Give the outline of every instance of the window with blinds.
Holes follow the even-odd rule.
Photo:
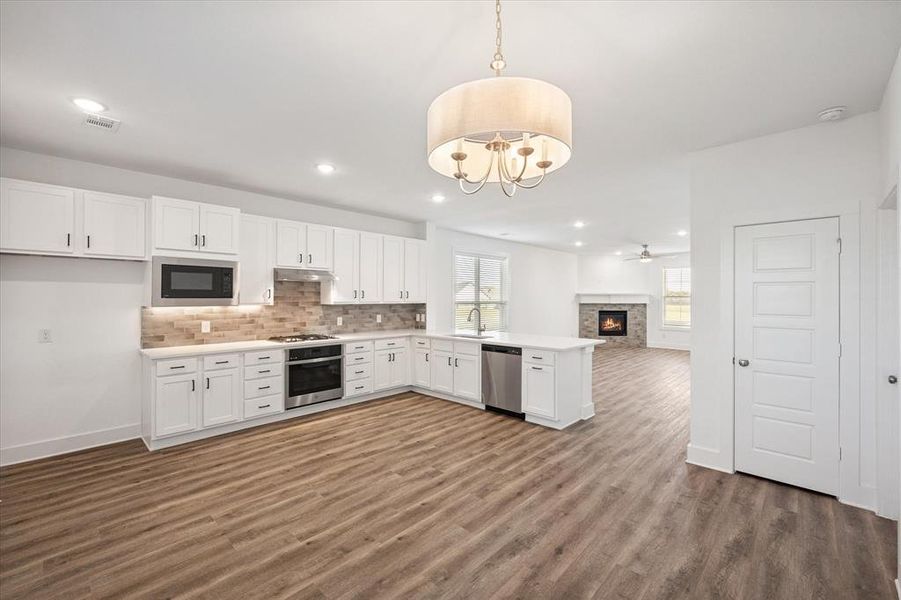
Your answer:
[[[686,267],[670,268],[663,267],[663,325],[674,327],[690,327],[691,321],[691,283],[690,268]]]
[[[480,326],[484,331],[494,332],[505,331],[507,327],[507,297],[509,284],[506,258],[464,253],[456,253],[454,262],[455,328],[456,332],[477,333]],[[468,320],[470,314],[473,309],[479,309],[472,313],[472,319]]]

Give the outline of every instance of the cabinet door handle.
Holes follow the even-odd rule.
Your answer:
[[[171,369],[169,370],[180,369],[184,369],[185,367],[185,365],[179,365],[178,366],[174,366],[168,367]]]
[[[408,299],[409,299],[409,293],[408,289],[405,293],[405,298]]]
[[[425,356],[425,361],[428,362],[429,362],[429,353],[426,353]]]
[[[535,360],[543,360],[543,357],[537,356],[532,356],[531,358]]]
[[[191,380],[192,386],[192,392],[196,391],[196,380],[194,379]]]
[[[202,235],[201,236],[201,246],[205,247],[206,244],[205,239],[205,234],[204,234]]]
[[[267,293],[268,299],[272,299],[272,288],[267,288]]]
[[[266,405],[262,405],[258,406],[258,409],[262,409],[267,408],[271,406],[271,404],[264,404]]]
[[[86,236],[87,244],[87,248],[90,248],[91,240],[91,236],[89,235]]]
[[[458,359],[455,358],[454,361],[454,366],[458,368],[459,366]]]
[[[451,357],[448,357],[448,366],[452,366],[452,361]]]
[[[542,367],[532,366],[531,368],[534,370],[542,371],[543,369]]]
[[[194,246],[198,246],[198,234],[194,234],[194,240],[193,244]]]
[[[355,371],[355,374],[362,374],[366,372],[363,370],[359,371]]]
[[[208,376],[206,379],[206,389],[210,389],[210,380]]]
[[[258,357],[258,360],[267,360],[271,358],[270,356],[265,356],[261,357]]]
[[[231,361],[227,360],[223,360],[225,361],[217,361],[214,363],[218,365],[221,364],[227,364]]]
[[[301,252],[299,255],[299,263],[303,263],[303,255]]]
[[[355,390],[360,390],[365,388],[365,386],[357,386],[356,385]]]
[[[260,390],[270,389],[271,386],[267,385],[265,386],[261,386],[257,388]]]
[[[354,293],[354,299],[357,299],[357,291],[355,288]]]
[[[308,264],[312,264],[312,254],[308,254]]]
[[[402,299],[403,299],[403,290],[400,290],[399,294],[399,298]]]
[[[71,233],[67,233],[67,247],[71,246]]]
[[[365,299],[365,290],[361,290],[361,298],[364,299]]]
[[[259,370],[258,373],[261,374],[266,373],[270,373],[271,371],[270,369],[267,369],[263,370]]]

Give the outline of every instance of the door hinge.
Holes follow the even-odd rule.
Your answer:
[[[839,451],[839,459],[841,462],[842,458],[842,449],[840,446]]]
[[[838,237],[836,241],[837,241],[838,247],[838,254],[841,254],[842,252],[842,238]]]
[[[842,344],[840,341],[838,344],[838,357],[841,358],[842,356],[842,350],[843,352]]]
[[[732,363],[734,366],[735,362],[735,358],[733,355],[732,359]]]

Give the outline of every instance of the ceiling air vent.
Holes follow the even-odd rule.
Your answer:
[[[91,113],[85,115],[85,119],[83,123],[88,126],[95,127],[112,132],[118,131],[121,121],[108,117],[96,114],[89,114]]]

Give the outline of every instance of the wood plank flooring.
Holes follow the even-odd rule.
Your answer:
[[[0,598],[17,598],[637,598],[893,599],[895,524],[824,496],[746,476],[725,474],[687,465],[689,373],[687,353],[663,350],[602,348],[595,356],[596,418],[559,432],[412,393],[148,454],[138,441],[0,469]]]

